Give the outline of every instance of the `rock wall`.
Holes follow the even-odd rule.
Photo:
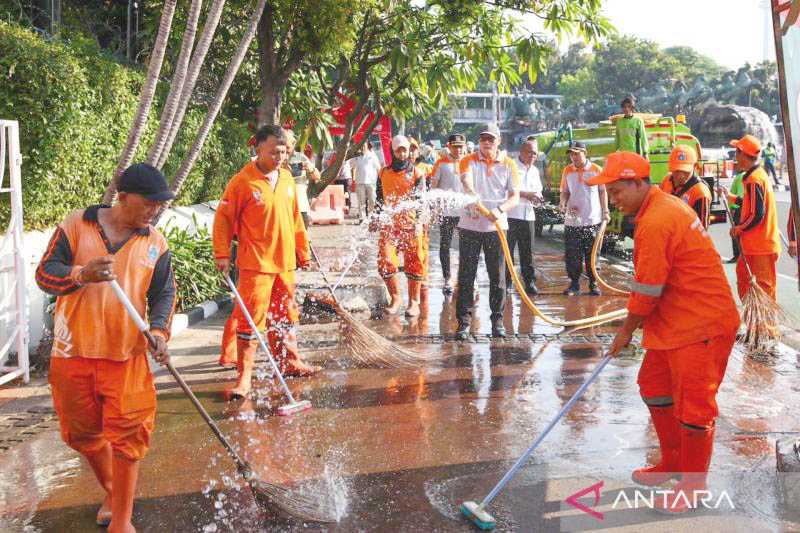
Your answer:
[[[755,108],[728,104],[723,105],[712,102],[698,108],[694,114],[690,116],[689,124],[693,133],[700,141],[704,147],[727,146],[731,139],[738,138],[745,134],[751,134],[761,139],[764,146],[768,142],[772,142],[777,146],[782,146],[782,140],[767,114]]]

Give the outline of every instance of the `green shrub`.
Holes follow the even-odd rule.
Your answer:
[[[57,223],[70,211],[98,202],[114,170],[133,120],[144,78],[142,73],[119,64],[88,39],[73,36],[68,44],[59,40],[46,40],[33,32],[0,20],[0,119],[19,120],[21,149],[23,158],[23,196],[26,229],[40,229]],[[208,138],[200,158],[184,184],[178,203],[186,205],[217,198],[229,178],[238,171],[247,159],[246,142],[249,136],[245,126],[220,116]],[[164,171],[168,178],[172,176],[192,142],[206,112],[204,105],[190,108]],[[162,82],[134,160],[142,160],[154,136],[167,86]],[[0,227],[8,221],[9,211],[8,196],[0,197]]]
[[[173,226],[165,228],[164,234],[169,244],[178,292],[177,305],[177,311],[182,312],[192,308],[208,300],[212,300],[225,293],[222,279],[216,268],[213,254],[211,237],[209,231],[201,227],[195,235],[191,235],[185,230]]]

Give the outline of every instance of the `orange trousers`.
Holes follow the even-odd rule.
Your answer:
[[[222,340],[221,352],[219,360],[219,364],[224,366],[237,363],[237,340],[236,331],[238,326],[238,322],[234,317],[233,311],[224,325]]]
[[[297,355],[296,336],[294,326],[299,320],[299,310],[294,298],[295,277],[293,272],[273,273],[265,273],[249,270],[240,270],[237,288],[258,330],[263,331],[268,325],[267,338],[272,354],[279,360],[286,358],[294,359]],[[254,339],[255,335],[237,303],[229,320],[235,326],[237,338]]]
[[[51,357],[49,377],[55,409],[59,419],[62,438],[66,444],[80,453],[92,455],[109,443],[114,453],[129,460],[141,460],[148,450],[156,412],[156,394],[146,355],[139,355],[124,361],[79,357],[67,358]]]
[[[770,295],[773,300],[776,300],[777,277],[776,270],[776,265],[778,258],[778,254],[760,255],[746,255],[742,254],[739,259],[736,266],[737,284],[738,294],[742,300],[750,287],[750,277],[743,261],[746,259],[759,285]]]
[[[735,339],[735,331],[727,335],[715,337],[708,340],[671,350],[647,350],[638,377],[640,392],[647,404],[649,399],[656,405],[663,405],[671,399],[674,406],[675,417],[682,423],[701,427],[712,427],[718,414],[716,395],[725,373],[727,364]]]
[[[385,226],[381,228],[378,246],[378,270],[381,277],[385,279],[391,277],[397,273],[400,265],[398,253],[403,253],[404,272],[409,279],[422,281],[426,278],[427,248],[424,242],[425,237],[423,232],[418,233],[413,225],[405,224],[394,226]]]

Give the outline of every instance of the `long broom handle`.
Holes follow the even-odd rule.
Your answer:
[[[182,377],[168,360],[165,365],[170,373],[217,438],[237,465],[240,470],[249,468],[237,453],[189,387]],[[151,348],[155,349],[157,345],[147,325],[141,317],[126,294],[115,279],[108,282],[118,298],[124,306],[138,328],[146,338]]]
[[[728,201],[727,194],[723,201],[726,211],[730,225],[733,229],[734,226],[732,213]],[[740,254],[744,264],[745,264],[749,276],[751,280],[755,277],[754,276],[749,264],[742,250]],[[735,238],[739,245],[741,250],[741,240],[739,236]]]
[[[482,501],[479,507],[481,509],[486,507],[515,475],[553,428],[581,397],[611,359],[611,355],[607,355],[597,366],[590,376],[586,380],[532,444],[525,452],[515,463],[497,484]]]
[[[284,391],[292,405],[296,402],[283,377],[272,355],[272,352],[266,344],[261,334],[258,330],[248,310],[235,285],[231,279],[228,273],[224,273],[225,280],[233,293],[241,311],[245,317],[251,329],[255,335],[260,345],[266,354],[275,374],[277,375]]]
[[[338,306],[338,301],[335,294],[334,289],[331,285],[324,270],[321,262],[312,245],[309,243],[309,247],[311,254],[318,266],[319,271],[334,301]]]

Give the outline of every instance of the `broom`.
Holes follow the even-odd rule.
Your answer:
[[[238,472],[248,484],[259,506],[265,510],[273,512],[285,517],[295,517],[303,520],[326,523],[336,522],[335,511],[328,505],[285,487],[261,481],[248,463],[242,459],[207,412],[170,361],[166,361],[165,366],[214,434],[223,446],[236,465]],[[118,298],[124,306],[138,328],[146,337],[151,348],[155,349],[156,343],[147,326],[116,280],[111,280],[110,285]]]
[[[333,301],[333,306],[340,320],[340,333],[341,343],[356,360],[364,364],[393,368],[411,368],[435,361],[436,357],[413,350],[404,349],[365,326],[339,304],[334,291],[328,280],[322,265],[313,247],[310,246],[311,253],[319,268],[320,273]]]
[[[746,268],[750,281],[748,289],[742,299],[742,320],[746,328],[746,332],[742,342],[750,352],[755,353],[768,351],[772,343],[779,341],[781,337],[780,324],[788,322],[790,318],[784,311],[758,283],[743,252],[740,257]],[[733,219],[728,202],[723,199],[729,222]]]

